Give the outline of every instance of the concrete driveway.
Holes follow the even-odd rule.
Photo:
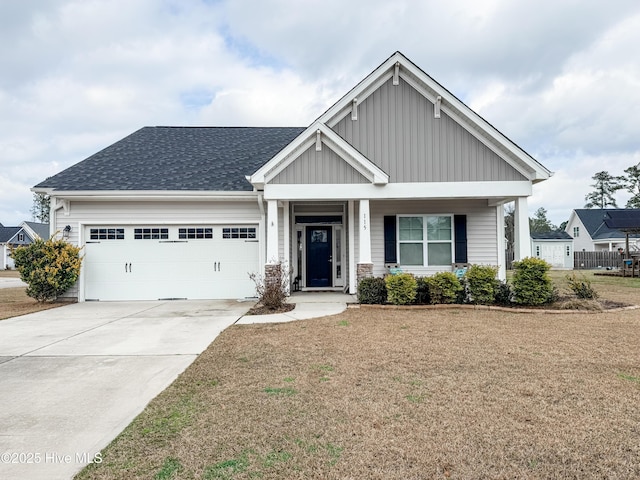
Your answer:
[[[0,479],[69,479],[91,460],[100,460],[98,453],[130,423],[156,395],[162,391],[204,351],[220,332],[240,318],[253,304],[233,301],[159,301],[155,302],[135,302],[81,303],[0,321]]]

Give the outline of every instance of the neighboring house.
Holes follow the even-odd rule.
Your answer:
[[[565,230],[573,238],[575,251],[616,251],[620,248],[625,248],[626,237],[626,233],[618,229],[608,227],[605,221],[610,218],[608,212],[628,212],[632,209],[576,209],[572,211]],[[638,239],[640,239],[640,235],[636,234],[629,235],[630,243],[630,250],[635,251],[639,250]]]
[[[261,272],[271,279],[274,263],[283,260],[292,268],[291,282],[303,289],[333,289],[355,293],[359,277],[383,275],[392,265],[421,276],[452,269],[453,262],[497,265],[502,279],[505,275],[503,204],[515,201],[516,259],[531,255],[527,203],[534,184],[550,177],[549,171],[397,51],[307,128],[146,127],[35,186],[33,191],[51,195],[51,232],[67,229],[70,241],[83,247],[85,258],[77,289],[69,293],[81,301],[174,298],[236,298],[256,294],[247,272]]]
[[[571,236],[565,232],[557,232],[536,233],[531,233],[532,251],[532,256],[543,259],[547,262],[555,269],[574,269],[573,240]]]
[[[12,269],[16,267],[11,256],[11,249],[23,245],[28,245],[38,238],[49,238],[49,225],[31,222],[22,222],[20,226],[16,227],[5,227],[0,224],[0,266],[4,269]]]

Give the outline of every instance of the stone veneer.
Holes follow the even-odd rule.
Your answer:
[[[361,279],[374,276],[373,275],[373,264],[371,263],[358,263],[357,266],[357,283],[359,283]]]

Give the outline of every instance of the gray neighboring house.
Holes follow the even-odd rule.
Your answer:
[[[5,227],[0,224],[0,266],[4,269],[11,269],[15,268],[14,262],[10,255],[11,249],[23,245],[28,245],[38,238],[49,239],[49,225],[32,222],[22,222],[20,226],[14,227]]]
[[[605,221],[610,218],[609,213],[627,213],[633,211],[637,211],[637,209],[576,209],[572,211],[565,230],[573,239],[575,251],[616,251],[620,248],[625,248],[626,234],[622,231],[618,229],[608,227]],[[630,251],[636,251],[640,250],[640,234],[629,234]]]
[[[531,233],[532,251],[532,256],[543,259],[550,264],[553,269],[574,269],[573,238],[565,232],[553,232],[535,233]]]
[[[516,260],[531,255],[527,202],[534,184],[548,179],[552,173],[398,51],[305,128],[146,127],[35,186],[32,190],[51,196],[51,232],[64,232],[69,241],[84,248],[85,258],[78,284],[67,295],[86,300],[138,300],[172,298],[238,298],[256,295],[249,271],[272,276],[277,262],[283,261],[291,268],[291,288],[356,292],[360,278],[386,273],[392,266],[422,276],[453,269],[454,262],[497,265],[501,278],[505,278],[504,203],[515,202]]]

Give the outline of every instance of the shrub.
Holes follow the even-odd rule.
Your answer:
[[[422,277],[417,277],[416,280],[417,287],[416,290],[416,295],[415,302],[416,304],[425,305],[430,303],[429,287],[429,283],[428,278]]]
[[[470,303],[487,305],[495,302],[496,289],[498,285],[497,272],[497,267],[485,265],[471,265],[465,274],[468,296],[465,300]]]
[[[597,299],[599,295],[596,290],[592,286],[590,281],[583,276],[579,280],[576,276],[574,272],[572,275],[567,275],[566,277],[569,287],[579,299]]]
[[[495,290],[494,303],[498,305],[505,306],[509,306],[513,303],[512,300],[513,293],[511,288],[509,284],[503,281],[498,280]]]
[[[417,289],[417,282],[414,276],[408,273],[402,273],[394,275],[388,275],[385,279],[388,300],[395,305],[407,305],[413,303],[416,297]]]
[[[280,310],[284,307],[289,288],[289,276],[290,278],[289,268],[281,262],[270,265],[272,276],[268,279],[263,278],[259,273],[249,273],[250,279],[254,281],[258,298],[258,302],[263,306],[270,310]]]
[[[458,293],[462,290],[462,285],[456,276],[450,272],[441,272],[427,278],[429,285],[429,295],[431,304],[444,303],[448,304],[453,303],[456,301]]]
[[[80,248],[70,244],[61,239],[56,240],[50,239],[46,240],[38,239],[31,244],[13,249],[12,256],[21,278],[28,286],[26,290],[27,295],[35,299],[39,302],[44,302],[48,300],[54,300],[75,284],[78,278],[82,259],[80,255]]]
[[[527,257],[520,261],[513,262],[514,273],[512,283],[514,303],[525,305],[539,305],[550,303],[555,296],[552,282],[548,274],[550,267],[548,263],[541,259],[531,257]]]
[[[387,301],[387,289],[385,280],[380,277],[368,277],[360,280],[358,284],[357,294],[359,303],[364,304],[385,304]]]

